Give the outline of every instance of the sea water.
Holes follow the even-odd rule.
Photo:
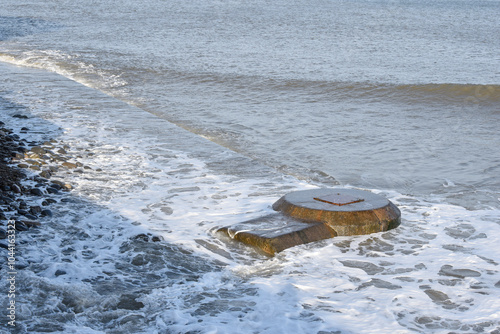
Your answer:
[[[18,130],[25,125],[33,130],[25,135],[38,140],[56,139],[70,146],[70,153],[92,169],[81,174],[69,173],[61,176],[75,186],[69,202],[56,204],[41,228],[18,234],[17,332],[106,333],[465,333],[500,331],[500,251],[498,247],[500,232],[500,133],[500,39],[499,1],[203,1],[87,2],[47,1],[39,3],[4,0],[0,9],[0,104],[2,120]],[[392,231],[365,236],[343,237],[291,248],[271,258],[213,233],[219,227],[269,214],[271,204],[288,191],[335,186],[363,188],[386,196],[402,210],[402,226]],[[2,331],[13,330],[6,325],[6,297],[2,299]],[[161,237],[161,242],[145,241],[135,236],[149,233]],[[17,112],[31,116],[27,121],[11,118]]]

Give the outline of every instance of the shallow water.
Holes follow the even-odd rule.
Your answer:
[[[109,2],[77,3],[54,1],[28,6],[7,0],[0,10],[0,103],[1,119],[18,130],[24,125],[31,129],[25,136],[39,140],[54,138],[71,146],[70,154],[93,170],[58,175],[75,186],[67,203],[55,204],[53,217],[45,221],[42,228],[18,234],[18,332],[105,333],[237,333],[450,333],[492,332],[499,329],[499,191],[499,102],[497,1],[468,2],[322,1],[304,4],[185,1],[181,4],[152,1],[140,5],[127,1],[118,8]],[[272,213],[271,204],[286,192],[316,187],[360,187],[386,196],[401,209],[403,220],[399,229],[367,236],[342,237],[288,249],[271,259],[212,232],[217,228]],[[158,242],[136,236],[149,233],[163,239]],[[9,116],[23,112],[32,118],[22,121]]]

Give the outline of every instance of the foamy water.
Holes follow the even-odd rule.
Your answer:
[[[7,0],[0,12],[0,119],[16,131],[25,126],[31,130],[21,136],[42,141],[53,138],[69,146],[68,153],[89,168],[80,173],[65,170],[54,176],[75,186],[65,202],[52,205],[54,217],[44,218],[42,227],[17,234],[17,325],[13,333],[109,333],[494,333],[500,330],[499,172],[498,38],[495,12],[499,1],[461,2],[318,2],[307,4],[216,2],[187,1],[180,4],[153,1],[140,5],[125,1],[119,9],[99,0],[91,8],[82,3],[57,4],[51,1],[29,7]],[[272,259],[213,232],[218,228],[271,213],[274,201],[287,192],[311,187],[360,187],[386,196],[402,210],[402,225],[395,230],[365,236],[341,237],[287,249]],[[6,297],[1,297],[2,332],[13,329],[5,325]],[[30,115],[28,121],[10,117],[15,113]],[[0,291],[6,291],[7,283],[2,279]]]

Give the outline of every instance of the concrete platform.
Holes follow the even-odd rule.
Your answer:
[[[359,235],[385,231],[399,226],[401,213],[395,205],[385,198],[367,191],[355,189],[344,189],[327,188],[293,192],[285,195],[273,204],[273,209],[280,212],[222,228],[218,230],[231,238],[255,247],[267,254],[272,255],[285,249],[298,245],[339,236]]]

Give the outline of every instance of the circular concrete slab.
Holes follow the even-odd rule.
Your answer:
[[[273,204],[273,209],[281,212],[286,215],[309,222],[321,222],[326,224],[336,232],[338,236],[345,235],[355,235],[366,234],[388,230],[397,227],[400,223],[400,210],[391,202],[382,196],[366,191],[357,189],[323,188],[293,192],[286,195]]]

